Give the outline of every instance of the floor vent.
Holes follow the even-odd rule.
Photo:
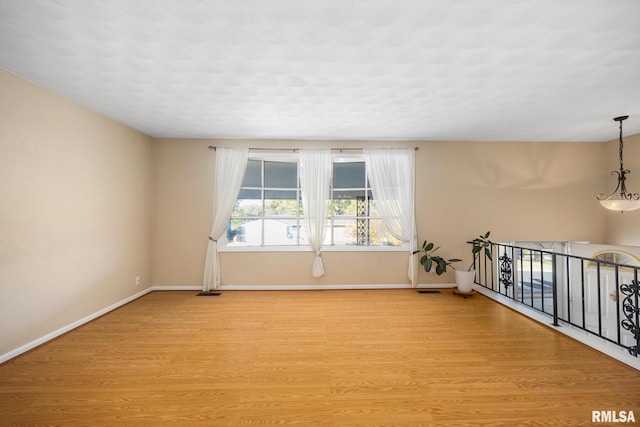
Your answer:
[[[207,291],[209,292],[201,292],[196,295],[198,296],[220,296],[221,294],[221,292],[213,292]]]
[[[439,294],[442,293],[438,290],[419,290],[418,293],[423,294]]]

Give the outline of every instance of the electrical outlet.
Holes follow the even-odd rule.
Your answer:
[[[135,280],[135,284],[136,286],[140,286],[141,282],[141,276],[137,275],[139,276],[136,276]]]

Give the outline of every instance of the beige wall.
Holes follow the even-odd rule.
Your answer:
[[[155,285],[201,285],[204,266],[204,258],[210,223],[215,157],[215,152],[207,149],[208,145],[228,146],[232,145],[282,147],[318,146],[349,147],[402,145],[421,147],[416,153],[416,177],[418,185],[416,193],[417,223],[420,241],[427,238],[442,245],[441,255],[470,260],[469,246],[464,242],[490,229],[494,240],[577,240],[605,241],[606,214],[595,201],[595,194],[602,184],[602,175],[604,144],[590,143],[412,142],[404,143],[325,141],[245,141],[181,140],[156,140],[156,184],[153,259],[153,279]],[[312,256],[310,252],[280,253],[221,253],[222,284],[237,285],[383,284],[406,284],[408,260],[405,253],[324,252],[326,276],[315,280],[310,275]],[[421,272],[420,283],[453,283],[451,274],[439,277]]]
[[[205,252],[210,231],[213,200],[213,193],[215,154],[207,148],[207,142],[199,140],[173,140],[162,139],[154,141],[154,176],[155,190],[153,210],[153,276],[155,285],[172,286],[201,286],[203,281]]]
[[[151,244],[152,150],[151,139],[72,102],[4,71],[0,71],[0,245],[0,356],[107,307],[149,287],[151,282],[150,248]],[[135,275],[141,275],[142,285],[135,287]]]
[[[605,243],[615,245],[640,246],[640,210],[621,213],[607,211],[606,217],[607,221],[607,238]],[[640,134],[628,136],[623,135],[624,145],[624,167],[632,172],[627,177],[626,187],[631,192],[640,193]],[[599,191],[608,195],[616,188],[616,177],[609,175],[610,171],[619,170],[619,160],[618,156],[619,138],[606,143],[606,166],[602,169],[605,176],[603,185]],[[626,121],[640,120],[640,117],[631,117]],[[614,132],[618,131],[614,127]]]
[[[491,238],[495,241],[558,240],[583,240],[602,241],[605,237],[605,213],[595,201],[594,190],[600,186],[603,144],[579,143],[494,142],[474,143],[445,143],[427,143],[421,153],[419,162],[422,166],[417,175],[418,182],[433,183],[417,195],[417,212],[420,237],[445,243],[446,254],[470,260],[468,240],[488,230],[492,232]]]

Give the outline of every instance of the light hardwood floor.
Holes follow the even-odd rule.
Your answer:
[[[30,352],[0,366],[0,425],[65,425],[117,426],[195,425],[220,426],[300,423],[312,426],[392,426],[535,425],[570,426],[591,425],[591,410],[632,410],[640,423],[640,372],[633,369],[479,295],[464,299],[445,289],[439,294],[422,294],[409,290],[319,291],[225,291],[220,297],[195,297],[196,291],[154,292]]]

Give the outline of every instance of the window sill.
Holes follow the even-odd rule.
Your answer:
[[[237,246],[233,247],[218,247],[218,253],[240,253],[263,252],[312,252],[311,248],[307,246],[270,246],[266,247],[248,246]],[[368,247],[360,246],[326,246],[321,249],[322,252],[406,252],[410,250],[407,246],[372,246]]]

